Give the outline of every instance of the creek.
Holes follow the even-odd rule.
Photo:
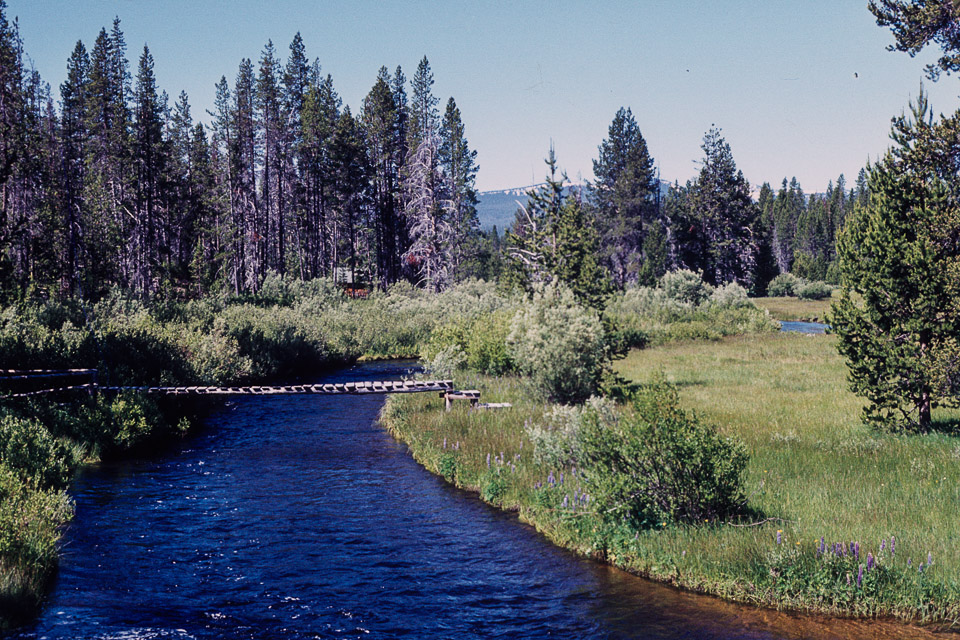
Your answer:
[[[77,515],[65,535],[61,567],[53,590],[38,620],[8,636],[20,640],[57,639],[251,638],[256,639],[356,638],[542,638],[763,639],[912,637],[923,632],[903,626],[844,621],[761,610],[676,591],[559,549],[513,515],[495,509],[423,470],[376,422],[384,396],[251,396],[212,406],[197,433],[145,458],[100,464],[85,471],[73,487]],[[321,378],[317,382],[394,379],[407,372],[411,363],[383,362],[358,365]]]

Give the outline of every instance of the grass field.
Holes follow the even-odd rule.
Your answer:
[[[514,402],[514,410],[483,413],[459,408],[447,414],[425,398],[390,398],[383,420],[425,466],[463,487],[479,491],[489,502],[514,510],[559,544],[665,582],[742,601],[845,615],[891,615],[906,619],[954,624],[960,611],[960,549],[957,519],[960,508],[960,441],[951,435],[897,436],[872,432],[859,421],[860,401],[847,390],[845,365],[835,351],[834,336],[767,334],[705,342],[679,343],[632,353],[615,367],[622,375],[643,383],[661,374],[680,388],[681,407],[694,410],[725,434],[743,440],[751,456],[745,481],[756,527],[711,523],[703,526],[675,525],[640,532],[628,539],[599,536],[597,523],[588,512],[571,514],[557,508],[532,486],[549,472],[534,463],[522,424],[540,419],[545,407],[528,397],[517,379],[467,378],[457,383],[481,388],[485,400]],[[883,584],[872,585],[869,597],[853,587],[857,564],[831,564],[816,553],[822,535],[825,544],[860,542],[862,565],[868,553],[882,558]],[[954,424],[957,414],[940,414],[941,424]],[[890,536],[896,537],[896,553],[888,553]],[[568,492],[575,488],[568,469]],[[920,573],[929,556],[934,563]]]
[[[766,309],[775,320],[797,321],[824,322],[833,300],[839,295],[839,290],[834,290],[833,297],[820,300],[805,300],[794,297],[773,297],[751,298],[752,302],[762,309]]]

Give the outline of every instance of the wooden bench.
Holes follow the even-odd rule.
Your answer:
[[[452,400],[466,400],[470,402],[471,408],[475,407],[479,403],[480,395],[480,390],[456,390],[454,391],[445,391],[440,393],[440,397],[445,398],[445,410],[449,412],[452,408]]]

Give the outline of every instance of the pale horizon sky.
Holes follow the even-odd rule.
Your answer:
[[[703,135],[713,123],[722,129],[739,168],[753,185],[797,177],[806,192],[822,191],[843,172],[851,185],[859,169],[888,148],[890,118],[902,112],[924,83],[935,111],[949,113],[960,107],[960,78],[945,77],[935,84],[924,81],[923,66],[937,57],[932,49],[915,58],[885,50],[893,36],[876,25],[863,0],[732,0],[710,3],[687,0],[474,2],[327,1],[177,0],[154,2],[130,0],[7,0],[7,18],[18,18],[25,51],[58,98],[67,60],[79,38],[89,50],[99,30],[119,15],[133,75],[145,42],[153,54],[158,85],[174,99],[186,89],[195,119],[208,120],[205,111],[212,108],[215,84],[223,74],[232,85],[242,57],[257,61],[269,38],[284,59],[295,32],[301,32],[310,58],[317,58],[345,102],[357,114],[382,64],[392,71],[400,64],[409,80],[424,54],[430,59],[441,109],[452,94],[461,110],[470,146],[478,151],[480,191],[519,187],[542,181],[546,153],[553,142],[560,167],[574,180],[592,178],[592,161],[618,107],[630,107],[664,180],[684,182],[697,174]]]

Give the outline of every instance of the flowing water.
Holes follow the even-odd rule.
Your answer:
[[[723,638],[764,639],[913,637],[921,632],[905,627],[795,616],[734,605],[711,598],[681,593],[558,549],[512,515],[496,510],[422,470],[405,450],[375,423],[383,396],[306,396],[242,397],[214,408],[197,434],[148,458],[107,464],[88,470],[74,485],[77,514],[65,537],[63,559],[56,585],[38,621],[10,636],[20,639],[246,638],[265,639],[338,638]],[[359,365],[319,381],[396,379],[406,371],[400,362]]]
[[[787,321],[780,321],[782,332],[795,332],[809,334],[824,334],[830,325],[814,322]]]

